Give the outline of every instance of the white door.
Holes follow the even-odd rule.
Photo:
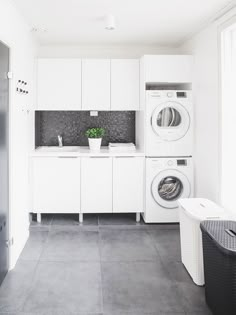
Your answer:
[[[112,59],[111,62],[111,110],[139,110],[139,59]]]
[[[173,208],[177,208],[178,206],[177,202],[179,198],[186,198],[190,197],[191,192],[191,188],[190,183],[187,177],[182,173],[176,170],[169,169],[171,170],[161,171],[154,179],[152,183],[151,188],[152,195],[156,203],[162,207],[170,209]]]
[[[87,158],[82,158],[81,161],[81,213],[101,213],[112,212],[112,158],[106,157],[89,157]]]
[[[110,110],[110,59],[86,59],[82,61],[82,109],[87,110]]]
[[[144,159],[141,157],[119,157],[113,159],[113,212],[143,212],[143,204],[144,182]]]
[[[167,83],[185,83],[192,82],[193,78],[192,76],[193,62],[193,57],[189,55],[148,55],[143,57],[142,62],[143,60],[145,71],[145,82],[156,83],[166,82]]]
[[[37,80],[37,109],[46,110],[81,110],[81,59],[38,59]]]
[[[32,173],[33,191],[33,212],[38,213],[80,213],[80,158],[74,157],[36,157],[32,159],[33,167]]]
[[[180,139],[184,137],[188,131],[190,126],[190,116],[187,110],[179,103],[173,101],[169,101],[159,105],[156,108],[153,112],[151,119],[152,128],[155,133],[163,140],[168,141],[175,141]]]

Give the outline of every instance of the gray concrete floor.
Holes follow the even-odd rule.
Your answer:
[[[17,264],[16,268],[8,274],[0,290],[0,315],[160,315],[166,314],[173,315],[200,315],[211,314],[205,304],[204,289],[194,285],[180,262],[180,252],[179,229],[178,225],[146,225],[142,222],[137,225],[134,215],[85,215],[83,227],[78,224],[77,216],[71,215],[55,215],[53,216],[43,216],[42,224],[32,223],[30,237]]]

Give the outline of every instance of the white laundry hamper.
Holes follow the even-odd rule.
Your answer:
[[[200,229],[200,225],[201,221],[208,220],[229,220],[231,217],[229,213],[223,208],[219,206],[213,202],[207,199],[199,198],[191,198],[187,199],[180,199],[178,202],[179,206],[180,228],[181,252],[181,256],[182,262],[190,275],[194,283],[202,287],[205,284],[204,277],[203,252],[202,239],[202,234]]]

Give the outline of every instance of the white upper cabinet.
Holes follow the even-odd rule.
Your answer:
[[[143,202],[144,180],[144,159],[141,157],[118,157],[113,159],[113,212],[117,213],[122,212],[143,212]]]
[[[192,75],[193,57],[189,55],[147,55],[142,58],[141,63],[142,68],[143,66],[144,78],[144,82],[155,83],[192,83]]]
[[[38,59],[37,80],[37,109],[42,110],[81,110],[81,59]]]
[[[82,110],[110,110],[110,59],[83,59],[82,62]]]
[[[112,59],[111,62],[111,110],[139,110],[139,59]]]

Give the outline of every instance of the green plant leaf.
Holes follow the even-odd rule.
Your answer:
[[[97,128],[89,128],[85,133],[85,135],[89,138],[102,138],[105,134],[105,130],[104,128],[100,128],[96,127]]]

